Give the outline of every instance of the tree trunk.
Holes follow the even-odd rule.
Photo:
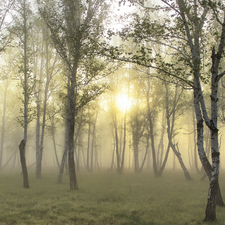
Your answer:
[[[121,163],[121,167],[120,170],[121,168],[121,173],[122,173],[124,166],[124,159],[125,155],[126,143],[126,128],[127,130],[126,125],[126,120],[127,108],[124,114],[124,123],[123,127],[124,131],[123,136],[123,145],[122,154]]]
[[[89,106],[88,108],[89,117],[88,126],[88,136],[87,151],[87,161],[86,166],[87,164],[87,170],[90,171],[90,156],[89,158],[90,154],[90,142],[91,128],[91,124],[90,117]]]
[[[40,139],[40,129],[41,125],[40,125],[41,107],[41,88],[43,72],[44,56],[43,58],[44,46],[44,36],[42,39],[42,43],[41,50],[42,54],[40,68],[40,74],[39,81],[38,90],[36,90],[37,94],[36,95],[36,108],[37,112],[36,129],[36,178],[40,178],[40,156],[42,153],[41,154]]]
[[[22,170],[23,178],[23,187],[25,188],[29,188],[28,174],[27,169],[26,163],[25,154],[26,141],[24,140],[22,140],[19,146],[20,154],[20,158]]]
[[[69,127],[68,122],[66,119],[65,134],[64,149],[62,158],[60,168],[59,174],[58,178],[57,183],[62,183],[62,179],[65,166],[68,156],[68,125]]]
[[[196,147],[197,149],[196,136],[196,130],[195,132],[196,128],[196,124],[194,116],[194,108],[193,111],[193,119],[194,131],[193,136],[194,134],[194,162],[195,168],[197,173],[200,173],[200,171],[198,167],[197,151]]]
[[[96,113],[95,122],[94,120],[93,127],[92,137],[91,152],[91,164],[90,166],[92,172],[93,170],[94,155],[94,151],[95,147],[94,146],[96,142],[96,125],[97,121],[98,113]]]
[[[168,87],[167,83],[165,83],[166,93],[166,109],[167,127],[167,131],[169,144],[171,147],[175,155],[176,155],[183,170],[186,180],[192,180],[192,179],[185,165],[184,164],[180,153],[179,150],[179,148],[177,152],[175,145],[172,143],[172,139],[175,121],[176,107],[181,96],[183,92],[183,88],[179,95],[178,94],[177,86],[176,85],[175,92],[175,93],[173,105],[172,112],[169,112],[169,96]],[[170,121],[170,115],[172,115],[172,121]],[[177,148],[178,148],[178,144],[177,143]]]
[[[115,114],[114,124],[115,134],[115,141],[116,155],[117,169],[117,173],[120,174],[121,172],[120,165],[120,161],[119,146],[118,134],[117,125],[117,119]]]
[[[140,168],[139,167],[139,172],[141,172],[143,168],[147,157],[149,146],[149,138],[148,137],[146,138],[147,140],[146,148],[143,160]]]
[[[190,175],[182,159],[180,152],[179,153],[178,143],[177,144],[176,143],[177,147],[178,150],[176,150],[175,144],[174,146],[171,140],[171,142],[170,143],[173,151],[174,153],[177,157],[182,169],[184,173],[184,175],[187,181],[188,180],[193,180]]]
[[[111,170],[113,170],[114,162],[115,148],[115,143],[113,147],[112,157],[111,166]]]
[[[6,84],[4,94],[3,106],[2,121],[1,137],[0,153],[0,171],[2,168],[3,153],[4,149],[4,143],[5,129],[5,125],[6,119],[5,121],[6,109],[6,105],[7,95],[8,83],[8,79],[7,77]]]
[[[69,88],[68,95],[69,93],[68,98],[69,102],[67,110],[68,110],[67,116],[68,126],[68,162],[69,170],[70,186],[70,190],[76,190],[78,189],[78,185],[76,177],[75,167],[74,154],[74,137],[75,121],[75,117],[77,112],[76,109],[76,99],[77,89],[76,76],[78,65],[78,59],[75,59],[75,61],[73,65],[73,72],[72,70],[70,74],[69,72],[70,78],[70,85],[67,87]]]
[[[150,108],[149,94],[150,88],[150,82],[148,78],[148,85],[147,102],[148,116],[148,120],[150,128],[150,133],[151,145],[152,153],[153,167],[154,175],[155,177],[159,177],[159,173],[158,172],[156,158],[155,143],[153,130],[154,130],[152,119],[152,116]]]
[[[137,141],[137,139],[135,143],[134,141],[134,165],[135,173],[139,173],[139,149]]]
[[[55,135],[53,132],[52,136],[53,144],[55,155],[57,165],[60,170],[60,166],[57,153],[56,144],[55,139]]]

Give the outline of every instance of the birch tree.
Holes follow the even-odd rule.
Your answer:
[[[170,0],[161,0],[161,5],[149,7],[142,1],[133,1],[149,12],[152,10],[165,10],[172,17],[163,18],[163,20],[158,20],[152,21],[150,17],[146,16],[143,18],[136,14],[134,28],[127,36],[127,30],[121,33],[123,39],[131,38],[136,42],[145,44],[149,42],[160,43],[165,49],[169,49],[174,56],[174,62],[164,61],[163,66],[160,61],[163,61],[160,52],[154,57],[151,49],[144,46],[140,46],[138,53],[128,57],[123,57],[122,60],[127,61],[131,61],[141,65],[153,68],[166,73],[168,82],[180,83],[183,87],[193,89],[195,114],[197,125],[197,138],[198,154],[201,162],[208,176],[210,182],[205,215],[205,221],[214,221],[216,218],[216,203],[224,207],[218,183],[220,155],[218,141],[218,126],[217,122],[218,116],[218,83],[225,73],[219,69],[223,55],[225,40],[225,7],[223,1],[192,1],[180,0],[176,1]],[[211,153],[212,163],[210,163],[206,155],[203,142],[204,132],[204,124],[211,130]],[[207,110],[202,89],[207,84],[210,86],[211,92],[210,96],[211,104],[210,110]],[[209,66],[205,68],[203,65],[203,56],[205,61],[209,62]],[[118,48],[111,55],[119,56]]]
[[[30,31],[32,22],[31,17],[32,12],[30,9],[30,3],[26,0],[22,0],[17,3],[18,10],[17,8],[17,13],[14,18],[15,22],[12,31],[16,36],[19,41],[19,45],[21,49],[21,58],[19,64],[20,77],[22,89],[23,90],[22,94],[21,99],[23,103],[23,109],[20,110],[22,114],[22,118],[17,118],[18,122],[23,126],[24,130],[24,136],[19,146],[20,152],[22,169],[24,181],[24,188],[29,188],[28,176],[25,157],[25,153],[27,140],[28,124],[33,119],[32,110],[30,105],[32,98],[34,84],[34,80],[31,73],[32,67],[32,60],[31,53],[29,49],[30,39]]]

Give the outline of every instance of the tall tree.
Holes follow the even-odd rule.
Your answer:
[[[22,101],[23,103],[23,108],[21,111],[23,115],[23,119],[18,118],[18,122],[20,122],[24,129],[24,137],[19,146],[21,159],[22,168],[24,181],[24,188],[29,188],[28,176],[25,157],[25,153],[27,140],[28,124],[32,119],[31,109],[30,106],[33,89],[34,83],[31,71],[32,59],[29,49],[29,45],[31,24],[31,15],[32,13],[30,9],[30,3],[26,0],[19,0],[17,3],[18,8],[17,13],[17,17],[14,17],[15,21],[15,26],[12,31],[14,32],[19,40],[19,43],[22,51],[22,55],[20,64],[21,82],[23,93]]]
[[[79,81],[86,79],[87,82],[94,78],[90,76],[82,77],[82,69],[81,64],[88,58],[95,56],[95,43],[97,39],[101,37],[101,25],[106,5],[103,0],[85,1],[60,0],[62,1],[39,2],[39,6],[40,12],[49,28],[51,37],[56,50],[66,64],[68,70],[67,103],[66,126],[66,130],[67,134],[65,147],[68,151],[68,155],[70,183],[70,189],[73,190],[78,189],[78,187],[75,170],[74,151],[74,137],[75,117],[78,111],[77,96]]]

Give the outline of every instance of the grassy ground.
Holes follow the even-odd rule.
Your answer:
[[[102,225],[162,225],[195,225],[203,224],[204,214],[207,199],[208,181],[203,182],[199,181],[200,176],[194,176],[194,181],[185,181],[182,172],[177,172],[174,174],[166,172],[162,178],[154,178],[153,175],[147,173],[139,174],[128,173],[120,175],[113,173],[103,172],[90,174],[85,172],[78,173],[79,191],[69,191],[68,176],[64,177],[63,184],[56,184],[57,173],[53,172],[44,173],[42,179],[37,180],[31,171],[29,174],[30,189],[23,189],[22,184],[22,177],[19,171],[15,172],[0,173],[0,224],[38,224],[42,225],[47,224],[61,225],[66,224],[72,224],[81,225],[85,224]],[[221,225],[225,223],[225,208],[217,208],[217,221],[211,224]],[[220,183],[223,196],[225,200],[225,174],[221,174],[221,179]]]

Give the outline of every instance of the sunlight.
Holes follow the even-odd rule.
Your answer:
[[[116,104],[119,109],[124,113],[125,113],[127,109],[128,111],[131,105],[131,102],[129,98],[127,98],[129,97],[123,94],[118,94],[116,100]]]

